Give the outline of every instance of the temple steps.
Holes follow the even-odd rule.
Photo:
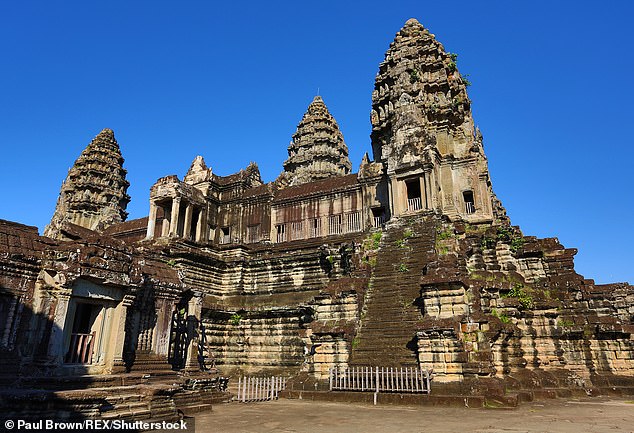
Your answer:
[[[362,314],[361,326],[354,341],[350,365],[413,366],[419,365],[413,344],[422,316],[420,308],[413,303],[420,295],[420,279],[425,265],[431,261],[435,255],[435,220],[431,217],[415,215],[392,220],[390,229],[382,237],[376,259],[376,263]]]
[[[35,378],[30,380],[29,385],[39,385],[43,387],[5,387],[0,390],[0,405],[5,409],[7,414],[17,418],[25,419],[46,417],[55,418],[62,416],[69,419],[78,420],[88,418],[159,421],[174,421],[181,416],[205,410],[210,410],[213,404],[228,400],[228,394],[213,387],[217,377],[204,374],[183,377],[175,372],[169,374],[152,376],[136,374]]]

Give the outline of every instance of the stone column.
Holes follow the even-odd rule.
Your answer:
[[[195,241],[200,242],[206,242],[208,233],[206,219],[207,221],[207,212],[206,208],[201,208],[198,215],[198,219],[196,225]]]
[[[155,203],[151,201],[150,204],[150,211],[148,219],[147,231],[146,235],[146,239],[150,239],[154,238],[155,229],[156,223],[156,219],[158,207]]]
[[[57,300],[53,317],[51,319],[53,323],[51,330],[47,352],[47,362],[56,365],[61,365],[63,362],[66,348],[64,338],[65,334],[64,329],[66,322],[67,316],[72,290],[70,289],[65,289],[62,291],[57,292],[56,297]]]
[[[437,196],[438,186],[438,179],[435,168],[432,168],[430,179],[431,201],[432,208],[436,208],[439,207],[439,197]]]
[[[167,209],[164,206],[164,216],[162,222],[161,237],[165,237],[169,236],[170,228],[170,223],[171,211]]]
[[[183,237],[185,239],[191,239],[190,232],[191,232],[192,220],[193,206],[191,203],[187,203],[184,222]]]
[[[428,199],[426,186],[425,173],[423,172],[419,178],[419,187],[421,194],[421,209],[428,209]]]
[[[393,216],[395,216],[400,215],[399,214],[396,203],[397,198],[395,196],[397,189],[395,186],[396,180],[392,178],[387,184],[388,188],[388,195],[389,199],[390,213]]]
[[[200,370],[200,366],[198,360],[198,347],[200,339],[200,322],[202,319],[202,293],[195,293],[188,304],[187,330],[188,340],[187,359],[185,365],[185,370],[190,371]]]
[[[126,330],[125,328],[128,311],[133,301],[132,297],[128,295],[124,297],[122,301],[118,303],[114,310],[112,317],[112,325],[106,356],[106,370],[109,372],[124,370],[125,365],[123,357]]]
[[[171,219],[170,221],[169,234],[170,237],[178,237],[178,224],[180,207],[181,197],[175,197],[172,202]]]

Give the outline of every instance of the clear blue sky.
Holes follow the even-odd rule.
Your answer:
[[[470,76],[474,116],[483,133],[494,187],[512,219],[527,235],[558,236],[565,246],[578,248],[577,271],[600,282],[634,281],[634,186],[633,175],[634,145],[631,130],[634,120],[633,2],[545,1],[516,2],[502,1],[382,1],[256,2],[68,1],[60,2],[24,0],[0,3],[0,131],[2,203],[0,217],[43,228],[52,215],[61,183],[80,152],[103,127],[113,128],[122,149],[131,187],[130,219],[147,215],[149,188],[158,177],[174,173],[182,177],[196,155],[201,154],[217,174],[228,175],[256,160],[266,181],[272,181],[281,170],[291,134],[318,89],[342,129],[356,171],[364,152],[371,150],[369,117],[374,77],[392,38],[409,17],[414,17],[431,30],[449,51],[459,53],[458,68]]]

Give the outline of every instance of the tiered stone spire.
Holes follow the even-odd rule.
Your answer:
[[[442,155],[453,154],[459,157],[465,154],[474,141],[474,128],[465,81],[456,68],[456,56],[446,52],[440,42],[415,19],[410,19],[398,33],[387,51],[376,78],[372,101],[372,144],[375,161],[386,163],[388,172],[393,171],[404,153],[424,154],[423,149],[429,145],[436,146]]]
[[[130,200],[127,190],[129,183],[126,179],[126,171],[123,167],[124,160],[112,130],[104,129],[98,134],[81,154],[69,171],[67,177],[62,186],[54,214],[50,223],[46,228],[44,234],[53,238],[63,238],[61,230],[65,222],[69,222],[93,230],[100,231],[111,225],[124,221],[127,217],[126,207]]]
[[[308,108],[298,126],[288,150],[289,157],[284,164],[284,171],[279,178],[285,178],[288,185],[297,185],[331,177],[345,175],[350,172],[351,165],[348,155],[348,150],[338,125],[334,118],[330,113],[321,97],[317,95]]]

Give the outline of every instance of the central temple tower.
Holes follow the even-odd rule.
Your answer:
[[[482,137],[475,129],[466,88],[467,82],[458,71],[455,54],[447,53],[441,43],[415,19],[410,19],[397,34],[379,68],[372,97],[371,134],[374,161],[382,163],[389,180],[391,214],[396,215],[423,210],[433,210],[455,218],[459,217],[472,221],[493,219],[492,193],[486,161],[482,146]]]

